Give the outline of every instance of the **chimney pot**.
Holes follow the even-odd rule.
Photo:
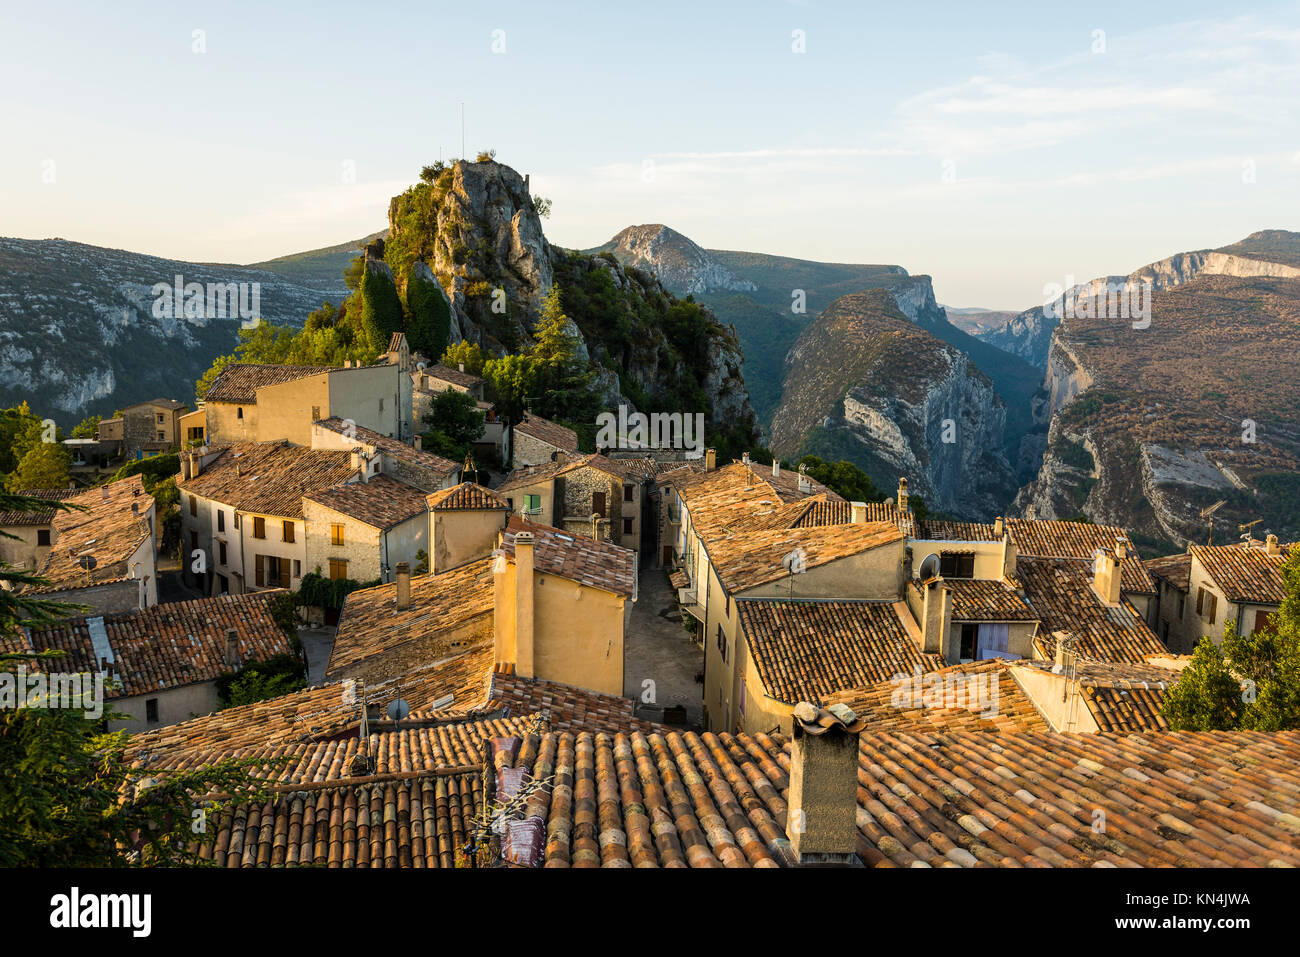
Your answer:
[[[773,478],[780,478],[781,469],[781,465],[779,460],[774,459],[772,465],[772,474]]]
[[[110,498],[110,492],[109,487],[106,485],[102,487],[102,500],[107,502]]]
[[[994,534],[996,538],[1001,539],[1004,533],[1004,521],[1002,516],[997,516],[994,523]]]
[[[418,434],[414,435],[413,443],[414,449],[418,451],[422,450],[422,435]]]
[[[1266,538],[1265,550],[1267,555],[1272,556],[1281,556],[1281,551],[1278,536],[1275,534],[1268,534]]]
[[[865,502],[857,501],[851,502],[851,522],[854,524],[864,524],[867,520],[867,506]]]
[[[906,477],[900,477],[898,487],[897,503],[899,511],[904,512],[908,512],[908,481]]]
[[[410,566],[408,562],[401,562],[396,565],[395,571],[396,575],[396,608],[400,611],[407,611],[410,607]]]
[[[716,470],[716,450],[712,448],[706,448],[704,456],[704,468],[707,473]]]

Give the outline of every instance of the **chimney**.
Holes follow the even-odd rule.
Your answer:
[[[712,448],[706,448],[704,455],[704,468],[706,472],[713,472],[716,468],[716,450]]]
[[[1094,587],[1100,599],[1108,605],[1117,605],[1120,599],[1121,578],[1119,561],[1110,551],[1103,549],[1098,549],[1094,558]]]
[[[413,446],[415,450],[420,451],[422,450],[422,435],[416,434],[413,439]]]
[[[900,477],[898,487],[897,504],[899,511],[904,513],[908,511],[908,481],[906,477]]]
[[[1116,541],[1115,553],[1117,558],[1121,562],[1127,558],[1127,541],[1120,536]]]
[[[944,582],[942,577],[931,581],[924,591],[921,623],[923,646],[921,650],[929,654],[937,654],[954,663],[948,656],[949,648],[947,647],[951,623],[953,602],[952,590]]]
[[[1004,577],[1010,579],[1014,579],[1017,573],[1018,551],[1016,544],[1012,539],[1009,534],[1004,534],[1003,541],[1004,547],[1003,570]]]
[[[520,677],[534,678],[534,535],[530,532],[523,531],[515,533],[515,590],[516,670]]]
[[[779,460],[774,459],[772,465],[772,477],[779,480],[781,472],[781,465]]]
[[[109,501],[110,497],[110,492],[109,487],[106,485],[102,487],[102,501]]]
[[[567,462],[567,453],[562,450],[557,450],[553,456],[553,460],[556,466],[557,470],[563,468]]]
[[[132,516],[139,517],[140,512],[139,509],[139,504],[134,501],[131,505]]]
[[[849,866],[855,863],[857,842],[859,735],[866,723],[842,703],[823,709],[802,701],[793,710],[788,814],[786,830],[793,856],[799,865]]]
[[[203,467],[202,453],[195,452],[191,454],[191,478],[197,478],[201,474]]]
[[[865,502],[857,501],[851,502],[851,524],[864,524],[867,520],[867,506]]]
[[[1281,555],[1281,550],[1277,534],[1270,534],[1266,536],[1265,550],[1267,555],[1276,557]]]
[[[186,481],[192,478],[192,468],[193,456],[187,453],[181,455],[180,459],[181,471],[181,477],[182,481]]]
[[[807,469],[806,465],[800,465],[797,485],[798,491],[809,494],[812,490],[812,485],[806,474]]]
[[[406,611],[410,609],[410,566],[408,562],[400,562],[395,566],[396,584],[396,610],[401,611]]]
[[[465,366],[463,362],[462,362],[458,364],[459,371],[462,373],[466,372],[465,371]]]
[[[237,669],[241,662],[240,658],[238,632],[235,628],[228,628],[225,633],[225,637],[223,661],[226,666],[231,669]]]
[[[996,516],[994,524],[994,536],[998,539],[1002,539],[1004,534],[1004,521],[1002,516]]]

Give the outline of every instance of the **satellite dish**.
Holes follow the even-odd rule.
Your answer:
[[[937,555],[931,553],[923,561],[920,568],[920,580],[925,581],[938,577],[940,563]]]
[[[387,713],[390,719],[394,721],[399,721],[407,717],[410,712],[409,704],[403,699],[399,698],[390,703],[387,709]]]
[[[782,566],[792,574],[803,574],[806,570],[806,557],[802,549],[797,548],[784,556],[782,560]]]
[[[78,566],[88,571],[97,568],[97,561],[93,555],[83,555],[78,558],[77,562]]]

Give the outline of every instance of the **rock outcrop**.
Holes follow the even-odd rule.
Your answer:
[[[667,289],[678,295],[697,295],[712,292],[752,292],[758,288],[754,282],[739,278],[704,249],[679,232],[661,224],[651,224],[627,227],[593,253],[610,252],[623,264],[637,267],[654,274]]]

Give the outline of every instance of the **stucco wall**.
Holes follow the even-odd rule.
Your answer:
[[[208,681],[160,691],[150,694],[118,699],[107,703],[109,708],[130,715],[126,720],[108,722],[110,731],[125,730],[132,733],[145,731],[188,720],[193,717],[206,715],[218,710],[221,706],[214,681]],[[157,698],[159,722],[154,723],[147,722],[146,701]]]
[[[449,510],[428,512],[433,547],[430,553],[433,573],[440,573],[488,556],[496,546],[497,536],[506,523],[509,514],[504,511]]]

